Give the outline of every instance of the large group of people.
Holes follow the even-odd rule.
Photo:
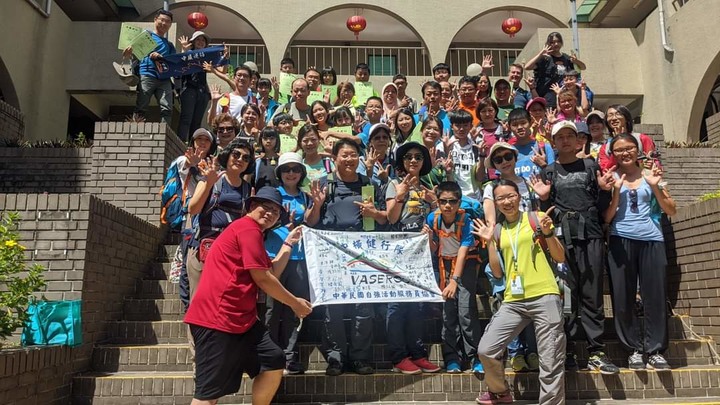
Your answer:
[[[347,232],[364,232],[363,222],[372,219],[378,232],[419,232],[427,235],[442,300],[442,366],[429,361],[421,322],[433,312],[428,303],[388,302],[382,312],[373,304],[328,305],[315,308],[323,322],[321,349],[327,362],[326,375],[374,373],[372,350],[374,317],[383,314],[392,371],[407,374],[469,371],[486,382],[487,391],[477,397],[478,404],[510,403],[513,399],[504,374],[506,356],[513,371],[539,371],[541,404],[564,403],[564,371],[578,367],[574,346],[581,342],[587,346],[587,368],[608,375],[621,371],[606,355],[604,337],[603,274],[610,274],[615,330],[629,353],[629,369],[669,370],[663,354],[667,348],[666,264],[660,215],[676,213],[652,139],[633,130],[633,118],[627,107],[615,103],[601,111],[593,108],[593,95],[581,76],[586,64],[562,52],[563,40],[559,33],[549,34],[545,48],[525,64],[511,64],[508,77],[491,82],[492,57],[481,60],[480,69],[453,81],[448,64],[437,64],[416,101],[407,94],[408,79],[399,73],[375,92],[366,63],[357,64],[354,81],[338,82],[334,68],[310,68],[291,82],[289,95],[281,93],[277,79],[261,78],[252,64],[234,67],[232,80],[216,66],[206,66],[206,72],[221,75],[230,89],[208,87],[205,72],[182,78],[180,135],[190,143],[186,153],[177,159],[187,203],[187,218],[182,228],[183,276],[181,282],[196,370],[195,404],[215,403],[219,397],[237,392],[243,372],[255,378],[252,399],[269,403],[284,374],[302,374],[305,370],[298,353],[299,326],[311,310],[305,249],[298,245],[304,227]],[[145,106],[150,93],[166,98],[163,82],[144,78],[138,88],[138,108]],[[484,330],[478,314],[476,294],[495,297],[494,314]],[[205,46],[210,40],[202,32],[182,41],[183,50]],[[145,59],[154,60],[173,48],[161,35],[154,36],[159,47]],[[268,295],[264,322],[258,322],[258,287]],[[172,19],[172,15],[161,11],[154,22],[160,35]],[[295,74],[295,62],[288,57],[281,62],[282,74]],[[363,187],[373,187],[373,199],[363,198]],[[637,303],[644,303],[644,322],[640,322]],[[150,77],[152,61],[141,61]],[[343,319],[352,318],[348,336]],[[197,118],[208,114],[207,126]]]

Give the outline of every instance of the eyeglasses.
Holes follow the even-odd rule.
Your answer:
[[[281,214],[281,209],[278,207],[274,205],[268,204],[263,204],[265,203],[259,205],[264,209],[262,210],[264,210],[271,213],[276,216]]]
[[[246,74],[242,73],[239,73],[234,76],[237,78],[250,78],[250,76]]]
[[[252,159],[250,154],[245,154],[239,151],[235,151],[231,152],[230,156],[237,160],[241,160],[249,163]]]
[[[492,162],[497,165],[502,164],[504,160],[505,161],[509,162],[513,160],[516,156],[512,153],[505,153],[505,154],[492,157]]]
[[[218,127],[217,132],[220,133],[228,133],[235,132],[235,128],[233,127]]]
[[[406,161],[415,161],[422,162],[424,159],[424,157],[422,153],[417,153],[413,154],[407,154],[403,156],[403,160]]]
[[[628,193],[630,201],[630,209],[632,213],[637,213],[639,212],[638,205],[638,197],[637,190],[631,189]]]
[[[633,146],[629,147],[616,149],[613,149],[613,154],[618,155],[622,155],[626,153],[630,153],[636,150],[637,149],[635,146]]]
[[[499,196],[495,198],[495,201],[499,203],[503,202],[507,200],[511,200],[516,198],[520,195],[513,193],[511,194],[506,195],[502,196]]]
[[[607,120],[608,119],[617,118],[624,118],[624,116],[620,113],[610,113],[606,115]]]
[[[283,173],[295,173],[300,174],[302,173],[302,169],[300,166],[294,165],[296,166],[284,166],[280,168],[280,172]]]
[[[476,92],[476,89],[472,88],[459,88],[458,92],[467,94]]]
[[[439,205],[445,205],[449,204],[450,205],[454,205],[458,204],[459,200],[460,199],[439,199],[437,200]]]

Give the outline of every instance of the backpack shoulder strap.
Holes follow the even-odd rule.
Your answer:
[[[547,253],[549,252],[547,242],[543,236],[542,229],[540,225],[540,222],[537,211],[527,211],[529,225],[533,230],[533,240],[540,245],[543,251]]]

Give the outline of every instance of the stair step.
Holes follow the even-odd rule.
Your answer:
[[[167,280],[137,280],[136,285],[136,290],[135,299],[175,299],[179,301],[179,295],[180,289],[178,283],[173,283]]]
[[[167,316],[173,319],[151,320],[128,320],[107,322],[109,342],[114,343],[139,344],[166,343],[186,343],[186,327],[182,322],[180,313]],[[318,319],[320,312],[311,315],[315,318],[305,319],[300,337],[301,341],[309,343],[317,343],[321,342],[322,320]],[[684,322],[689,324],[690,318],[686,315],[673,315],[668,318],[668,333],[669,339],[688,339],[692,337],[683,324]],[[425,319],[423,340],[428,343],[440,342],[440,337],[442,321],[436,317]],[[374,324],[374,343],[385,343],[385,323],[381,317],[376,317]],[[605,318],[605,337],[609,340],[617,337],[614,326],[613,318]],[[157,307],[148,313],[148,317],[157,316]],[[180,304],[178,299],[177,304],[173,303],[168,306],[169,310]],[[346,328],[350,328],[350,321],[346,319]]]
[[[92,364],[95,371],[188,371],[193,369],[188,344],[178,344],[138,345],[109,345],[96,347],[93,352]],[[715,344],[713,340],[671,340],[665,356],[672,368],[692,365],[713,365],[713,359],[710,347]],[[301,360],[306,369],[324,371],[327,365],[317,344],[304,344],[299,345]],[[379,370],[390,370],[392,366],[386,344],[374,344],[372,366]],[[606,342],[606,350],[609,357],[620,367],[627,367],[627,359],[628,353],[618,341]],[[429,360],[443,367],[441,343],[428,344]],[[575,351],[583,367],[588,354],[584,347]],[[508,362],[505,367],[510,367]]]
[[[470,374],[424,374],[412,376],[384,372],[363,376],[348,373],[337,377],[327,377],[321,372],[309,372],[304,375],[284,377],[274,402],[279,403],[354,402],[383,401],[472,401],[485,386]],[[720,369],[716,366],[690,366],[675,369],[668,372],[643,371],[638,373],[623,369],[619,375],[610,377],[602,375],[598,372],[582,371],[566,373],[566,395],[568,399],[649,399],[654,398],[715,397],[720,395]],[[185,404],[190,403],[194,388],[192,372],[119,372],[115,373],[92,373],[74,377],[72,387],[74,404]],[[539,394],[539,385],[537,373],[518,373],[508,372],[506,378],[517,399],[536,401]],[[225,404],[249,402],[252,382],[245,376],[240,393],[223,398],[220,402]]]

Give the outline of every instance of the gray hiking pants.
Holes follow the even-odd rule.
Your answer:
[[[503,355],[508,343],[532,322],[535,328],[540,366],[539,374],[540,386],[539,405],[560,404],[565,403],[564,378],[565,342],[564,322],[560,295],[545,295],[540,297],[529,299],[519,302],[504,302],[498,311],[491,319],[479,344],[478,355],[484,367],[485,373],[485,382],[490,392],[501,393],[508,389],[504,373]]]

